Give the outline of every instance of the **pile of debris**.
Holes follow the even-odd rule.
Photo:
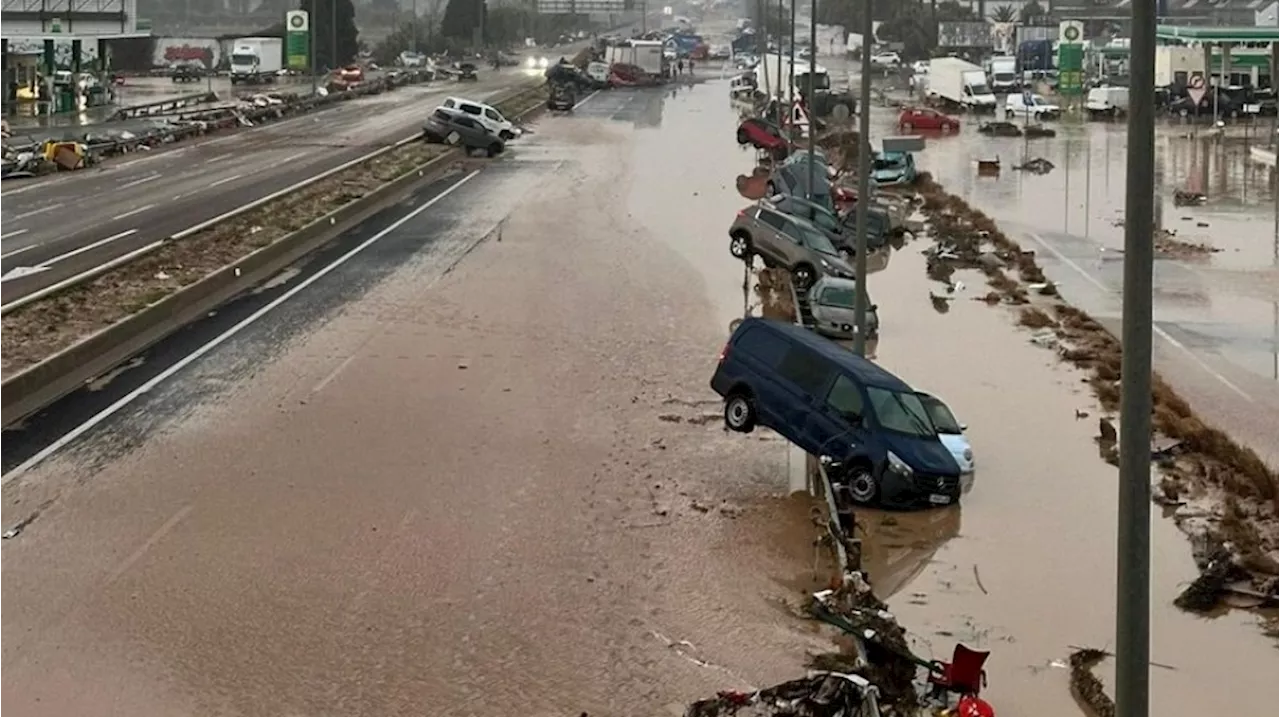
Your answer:
[[[714,698],[695,702],[685,711],[685,717],[784,717],[877,717],[875,688],[859,676],[834,672],[816,672],[804,678],[790,681],[752,693],[738,692],[721,692]]]

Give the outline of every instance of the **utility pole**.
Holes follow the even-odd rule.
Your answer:
[[[337,48],[337,0],[328,0],[330,4],[331,14],[331,54],[330,61],[332,65],[331,69],[337,69],[339,66]]]
[[[1154,95],[1150,92],[1132,93],[1128,123],[1122,321],[1121,413],[1120,418],[1117,554],[1116,660],[1115,677],[1116,717],[1147,717],[1149,710],[1150,595],[1150,467],[1152,339],[1152,315],[1155,160],[1155,118]],[[1139,88],[1154,87],[1157,0],[1136,0],[1131,6],[1130,87]]]
[[[316,15],[316,0],[310,0],[310,8],[308,14],[309,42],[309,64],[311,73],[312,85],[312,95],[314,96],[317,92],[318,77],[317,68],[316,45],[316,31],[315,27]]]
[[[778,0],[777,47],[777,58],[776,62],[777,74],[777,87],[776,94],[777,112],[776,119],[778,126],[782,127],[783,110],[781,106],[783,103],[784,91],[782,75],[782,61],[781,32],[783,25],[783,0]],[[793,76],[788,79],[788,85],[792,84],[794,77],[794,68],[788,68],[788,72]],[[786,112],[791,113],[791,109],[789,106]],[[794,121],[794,115],[790,118]]]
[[[418,11],[417,0],[413,0],[412,7],[411,32],[410,48],[412,52],[416,54],[418,49],[417,36],[417,29]]]
[[[790,13],[789,35],[790,40],[789,63],[789,69],[791,76],[788,86],[788,112],[794,113],[795,89],[794,85],[795,79],[795,35],[796,13],[796,0],[791,0]],[[795,131],[796,133],[795,123],[792,121],[789,136],[793,144],[796,140]]]
[[[863,3],[861,61],[861,83],[858,103],[859,119],[858,144],[858,196],[855,210],[856,230],[856,244],[855,269],[857,288],[855,295],[855,330],[853,340],[853,351],[860,356],[866,356],[866,348],[868,295],[867,286],[868,219],[871,188],[870,183],[871,163],[869,115],[872,64],[871,37],[873,33],[872,0],[867,0]]]

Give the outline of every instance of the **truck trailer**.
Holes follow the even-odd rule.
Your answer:
[[[277,75],[283,68],[284,56],[283,39],[268,37],[246,37],[233,40],[230,67],[230,84],[254,84],[274,82]]]
[[[972,112],[995,112],[997,105],[997,100],[987,83],[986,74],[980,66],[955,57],[932,58],[929,66],[927,95],[934,100]]]

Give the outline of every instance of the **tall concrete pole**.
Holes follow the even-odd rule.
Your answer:
[[[1154,243],[1155,121],[1154,95],[1150,92],[1132,93],[1128,126],[1122,338],[1121,398],[1118,509],[1116,642],[1116,717],[1147,717],[1149,710],[1150,594],[1150,448],[1152,397],[1152,304]],[[1131,88],[1154,87],[1157,0],[1134,0],[1131,11],[1132,27],[1130,65]]]
[[[312,82],[312,95],[316,94],[318,81],[316,47],[316,41],[317,37],[316,28],[316,0],[310,0],[310,8],[308,14],[309,42],[309,60]]]
[[[858,104],[859,120],[858,145],[858,197],[855,211],[856,229],[856,244],[855,271],[858,290],[855,295],[855,329],[853,345],[854,353],[865,357],[866,351],[868,294],[867,287],[868,219],[871,192],[870,177],[871,173],[870,128],[869,124],[872,62],[871,39],[873,33],[872,0],[865,0],[863,5],[861,61],[861,84]]]
[[[795,97],[794,77],[795,73],[795,34],[796,12],[796,0],[791,0],[790,7],[790,22],[788,35],[790,39],[789,66],[792,77],[788,85],[788,107],[793,109]],[[789,135],[792,142],[794,143],[796,139],[796,129],[794,123],[792,123]],[[788,109],[788,113],[794,110]]]

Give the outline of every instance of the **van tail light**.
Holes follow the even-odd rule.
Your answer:
[[[737,216],[741,218],[746,216],[746,210],[744,209],[745,210],[740,210],[737,212]]]
[[[722,349],[719,355],[718,360],[719,363],[723,363],[729,354],[730,350],[730,343],[726,343]]]

